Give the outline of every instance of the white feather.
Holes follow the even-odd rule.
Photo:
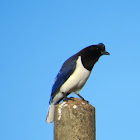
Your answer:
[[[53,104],[52,103],[49,107],[49,109],[46,120],[47,123],[52,123],[54,121],[54,117],[55,105]]]

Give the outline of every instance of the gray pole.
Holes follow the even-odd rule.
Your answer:
[[[54,140],[94,140],[96,139],[95,122],[95,108],[86,102],[78,98],[71,98],[74,100],[71,100],[65,101],[60,104],[56,105],[55,111],[54,122]]]

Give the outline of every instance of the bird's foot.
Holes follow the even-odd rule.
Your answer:
[[[77,94],[82,100],[87,102],[88,103],[90,102],[86,100],[79,94]]]
[[[68,100],[73,100],[73,97],[69,97],[71,98],[64,98],[63,101],[67,101],[68,103]]]
[[[86,101],[88,103],[90,102],[86,100],[83,101]]]

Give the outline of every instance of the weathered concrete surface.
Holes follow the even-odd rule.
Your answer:
[[[55,111],[54,124],[54,140],[95,140],[95,119],[95,108],[86,102],[78,98],[72,98],[73,100],[64,101],[63,103],[56,105]]]

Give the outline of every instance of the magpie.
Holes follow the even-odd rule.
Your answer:
[[[51,123],[52,123],[54,119],[54,115],[55,105],[57,104],[64,99],[68,100],[67,96],[72,92],[76,94],[82,99],[84,100],[84,99],[79,93],[79,92],[85,84],[90,75],[92,69],[94,65],[102,55],[110,55],[105,49],[105,45],[102,43],[97,44],[99,45],[92,45],[85,48],[80,51],[65,61],[60,70],[58,74],[55,79],[52,89],[51,95],[49,103],[49,110],[46,118],[46,122]]]

